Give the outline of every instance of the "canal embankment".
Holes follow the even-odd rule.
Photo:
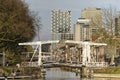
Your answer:
[[[85,67],[77,68],[66,67],[62,67],[61,69],[72,72],[75,72],[76,74],[81,76],[82,77],[89,77],[102,78],[120,78],[120,67],[109,67],[97,68],[93,67],[95,68],[89,68]]]
[[[20,68],[13,66],[5,67],[7,66],[3,67],[0,67],[0,80],[6,78],[7,76],[7,79],[18,79],[31,78],[37,78],[35,79],[40,78],[44,78],[45,74],[44,68],[38,67],[37,68],[33,67],[18,67]]]
[[[120,74],[106,74],[94,73],[93,76],[95,78],[120,78]]]
[[[120,67],[107,67],[105,68],[93,69],[94,73],[93,72],[93,77],[106,78],[120,78]]]

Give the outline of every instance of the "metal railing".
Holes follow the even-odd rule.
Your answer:
[[[104,67],[108,67],[108,63],[106,62],[89,62],[88,64],[88,62],[84,64],[84,66],[89,67],[99,67],[97,68]],[[21,67],[39,67],[38,64],[38,62],[22,62],[21,65]],[[71,63],[63,63],[64,65],[68,65],[77,66],[75,67],[79,66],[79,67],[83,65],[82,63],[75,63],[77,64]],[[51,63],[55,64],[55,62],[53,62]],[[61,63],[60,63],[58,64],[63,64]]]
[[[22,62],[21,65],[21,67],[38,67],[38,62]]]
[[[86,67],[108,67],[108,63],[106,62],[91,62],[89,63],[85,63]]]

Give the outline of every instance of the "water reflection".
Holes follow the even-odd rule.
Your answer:
[[[88,78],[90,79],[84,78],[81,79],[79,75],[76,75],[76,73],[72,72],[65,71],[58,68],[54,68],[52,69],[45,69],[47,70],[45,78],[45,80],[120,80],[120,78],[90,78],[92,79]]]
[[[46,80],[80,80],[80,77],[78,76],[76,76],[76,74],[72,72],[70,72],[64,71],[58,68],[54,68],[54,69],[47,70],[46,74],[45,78],[46,76]]]
[[[120,78],[90,78],[92,79],[88,78],[83,78],[81,79],[79,75],[76,75],[76,73],[65,71],[58,68],[55,68],[51,69],[45,69],[47,70],[46,73],[45,78],[43,79],[14,79],[17,80],[120,80]]]

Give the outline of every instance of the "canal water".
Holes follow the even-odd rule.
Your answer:
[[[54,68],[52,69],[48,69],[46,73],[46,77],[45,75],[46,78],[44,79],[49,80],[80,80],[80,76],[76,76],[76,73],[65,71],[58,68]]]
[[[45,69],[47,70],[45,78],[45,80],[120,80],[120,79],[116,78],[90,78],[92,79],[88,78],[83,78],[85,79],[81,78],[80,79],[80,75],[76,75],[76,73],[72,72],[65,71],[58,68],[54,68],[52,69]]]
[[[120,77],[119,79],[117,78],[90,78],[92,79],[88,78],[80,78],[80,76],[78,75],[75,74],[77,73],[65,71],[58,68],[53,68],[51,69],[46,69],[46,74],[44,79],[21,79],[24,80],[120,80]],[[16,78],[15,80],[17,80]],[[20,79],[19,78],[19,80],[20,80]]]

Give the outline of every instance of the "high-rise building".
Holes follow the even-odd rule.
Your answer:
[[[102,12],[101,8],[84,8],[86,9],[82,10],[82,16],[80,17],[84,18],[89,19],[91,20],[91,24],[89,24],[93,27],[98,27],[96,25],[92,24],[92,22],[94,23],[101,22],[99,24],[101,27],[102,23]]]
[[[102,21],[102,12],[101,8],[84,8],[86,9],[82,10],[82,16],[80,17],[90,19],[95,20],[93,19],[100,18]]]
[[[115,36],[119,37],[118,36],[120,37],[120,32],[119,34],[120,30],[120,12],[118,12],[115,18]]]
[[[114,34],[116,38],[116,40],[120,40],[120,12],[118,12],[115,17],[115,30]],[[116,44],[116,50],[115,57],[119,57],[120,55],[120,48],[119,44]]]
[[[57,10],[52,10],[51,19],[51,28],[52,40],[66,40],[73,39],[73,34],[70,33],[71,29],[71,11],[67,11]]]
[[[98,27],[102,27],[102,12],[101,8],[84,8],[86,9],[82,10],[82,16],[81,17],[83,18],[90,19],[90,24],[92,31],[92,39],[94,42],[94,38],[98,36],[96,34]]]
[[[77,21],[77,22],[74,26],[74,40],[77,41],[91,41],[91,31],[90,24],[89,26],[90,20],[89,19],[81,18],[80,17]]]

